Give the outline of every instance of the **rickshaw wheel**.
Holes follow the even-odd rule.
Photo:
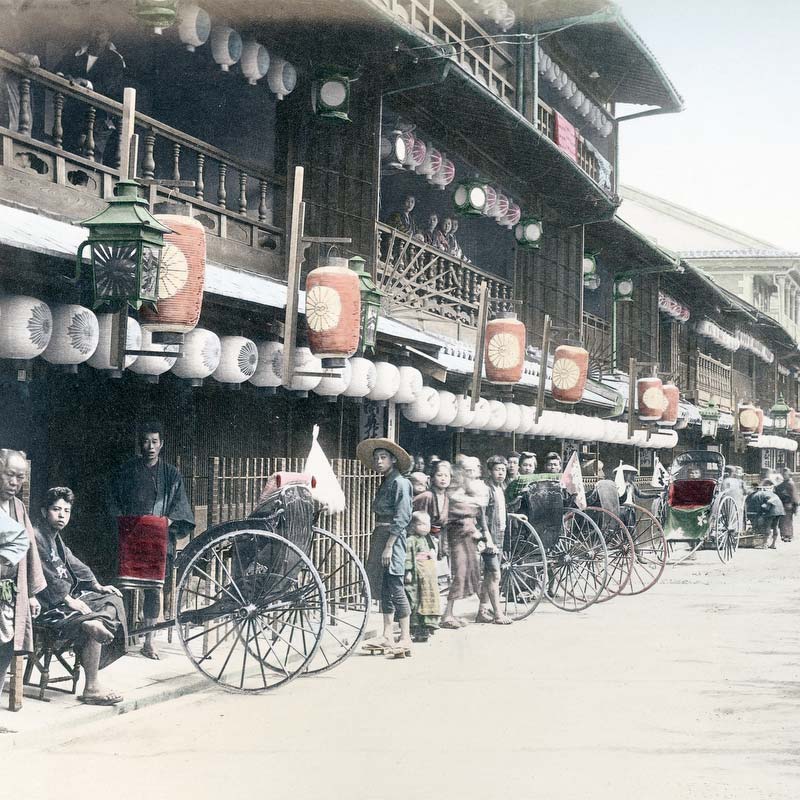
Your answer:
[[[371,598],[368,577],[361,561],[353,549],[340,538],[323,529],[314,528],[311,549],[311,557],[324,585],[327,614],[326,625],[320,640],[320,646],[304,671],[305,675],[317,674],[333,668],[349,656],[363,639],[369,618]],[[305,611],[300,615],[304,622]]]
[[[656,516],[641,506],[634,505],[630,507],[635,516],[635,520],[629,520],[628,529],[634,543],[634,558],[630,583],[621,591],[622,595],[637,595],[646,592],[656,584],[663,574],[668,558],[668,547],[663,528]]]
[[[273,532],[255,529],[241,529],[213,535],[194,549],[179,578],[176,606],[176,628],[186,655],[201,674],[227,691],[242,693],[261,693],[289,682],[305,671],[317,652],[326,627],[326,602],[323,582],[312,562],[300,548]]]
[[[500,600],[504,614],[516,621],[530,616],[540,603],[547,583],[547,564],[544,547],[537,533],[524,516],[515,514],[509,514],[508,540],[501,559]]]
[[[602,532],[592,519],[581,511],[568,510],[562,518],[561,535],[547,554],[548,564],[548,598],[552,604],[563,610],[573,612],[584,610],[597,601],[606,586],[608,565],[608,551]]]
[[[608,552],[608,564],[606,584],[597,602],[605,602],[620,594],[628,585],[631,579],[635,556],[634,543],[629,531],[620,517],[605,509],[598,507],[588,507],[582,511],[592,518],[600,528],[605,539]]]
[[[710,528],[710,533],[715,545],[720,560],[724,563],[728,563],[733,557],[738,547],[740,534],[740,513],[733,497],[725,495],[721,499],[712,520]]]

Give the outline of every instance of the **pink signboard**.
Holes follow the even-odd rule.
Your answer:
[[[555,142],[569,157],[576,161],[578,160],[577,143],[577,133],[575,128],[567,119],[557,112],[555,112]]]

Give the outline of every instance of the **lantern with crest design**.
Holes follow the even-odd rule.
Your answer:
[[[551,394],[556,401],[566,404],[577,404],[582,398],[588,377],[589,352],[578,344],[566,343],[558,346],[554,352],[551,376]]]
[[[517,384],[521,379],[524,367],[526,340],[526,331],[524,325],[513,312],[502,312],[498,317],[488,322],[486,327],[484,364],[487,380],[492,383],[510,385]]]
[[[643,422],[654,422],[659,421],[663,413],[664,405],[663,383],[658,377],[652,376],[638,379],[636,384],[638,405],[638,417]]]

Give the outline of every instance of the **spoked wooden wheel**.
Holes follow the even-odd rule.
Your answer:
[[[604,589],[596,602],[605,602],[620,594],[628,585],[631,579],[635,556],[633,539],[621,518],[614,513],[598,507],[590,507],[583,510],[600,528],[605,539],[608,552],[608,562],[607,579]]]
[[[352,548],[338,537],[323,529],[314,528],[311,552],[313,562],[324,584],[327,615],[326,624],[318,649],[306,668],[304,674],[315,674],[331,669],[349,656],[361,641],[365,633],[369,617],[371,599],[368,578],[364,566]],[[304,613],[300,615],[304,625],[311,624],[304,619]]]
[[[623,516],[634,543],[634,559],[630,582],[620,593],[624,595],[637,595],[645,592],[657,583],[664,571],[668,556],[668,548],[662,525],[653,513],[638,505],[625,506],[626,512]]]
[[[547,552],[548,568],[548,600],[562,610],[573,612],[583,610],[597,601],[606,586],[608,565],[608,555],[606,543],[601,530],[593,520],[581,511],[572,510],[565,512],[562,522],[561,534],[552,548]]]
[[[504,614],[514,620],[520,620],[529,616],[538,606],[542,599],[547,582],[547,564],[544,547],[538,535],[526,518],[520,515],[509,514],[508,541],[501,559],[500,602]]]
[[[718,556],[723,563],[730,562],[738,547],[741,530],[740,529],[741,516],[734,498],[730,496],[722,496],[715,514],[712,514],[712,519],[710,527],[710,535],[715,544]]]
[[[195,548],[180,576],[177,595],[176,626],[185,652],[197,670],[224,689],[235,692],[259,693],[281,686],[304,672],[315,656],[326,628],[326,599],[322,579],[308,557],[298,547],[272,532],[252,529],[240,529],[214,535]]]

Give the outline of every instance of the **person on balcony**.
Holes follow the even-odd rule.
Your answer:
[[[99,21],[91,29],[88,36],[75,51],[69,53],[57,65],[56,72],[81,87],[92,90],[118,102],[122,102],[126,65],[125,60],[112,41],[108,26]],[[66,98],[62,118],[64,148],[76,153],[84,153],[87,141],[87,104]],[[99,110],[94,121],[95,159],[107,165],[116,165],[119,137],[115,118]]]
[[[465,261],[469,261],[465,257],[461,247],[456,236],[459,226],[459,220],[455,217],[451,217],[450,220],[451,227],[450,232],[447,237],[448,247],[448,253],[454,257]]]
[[[99,681],[97,672],[124,654],[126,650],[127,632],[122,594],[115,586],[101,585],[90,568],[74,555],[63,539],[63,532],[69,523],[75,494],[66,486],[48,489],[41,511],[43,523],[34,530],[36,544],[48,586],[38,595],[43,607],[41,622],[53,630],[59,638],[73,642],[85,674],[85,683],[81,701],[90,705],[116,705],[124,698],[117,692],[104,688]]]
[[[437,212],[433,211],[428,214],[425,229],[417,233],[417,237],[425,244],[430,246],[434,246],[434,242],[436,235],[439,222],[439,217]]]
[[[401,209],[392,213],[388,219],[388,224],[400,232],[410,237],[414,236],[417,229],[413,214],[416,203],[416,199],[413,195],[409,195],[404,198]]]
[[[450,242],[449,238],[452,230],[452,219],[448,217],[444,217],[440,222],[432,237],[431,246],[447,254],[450,254]]]

